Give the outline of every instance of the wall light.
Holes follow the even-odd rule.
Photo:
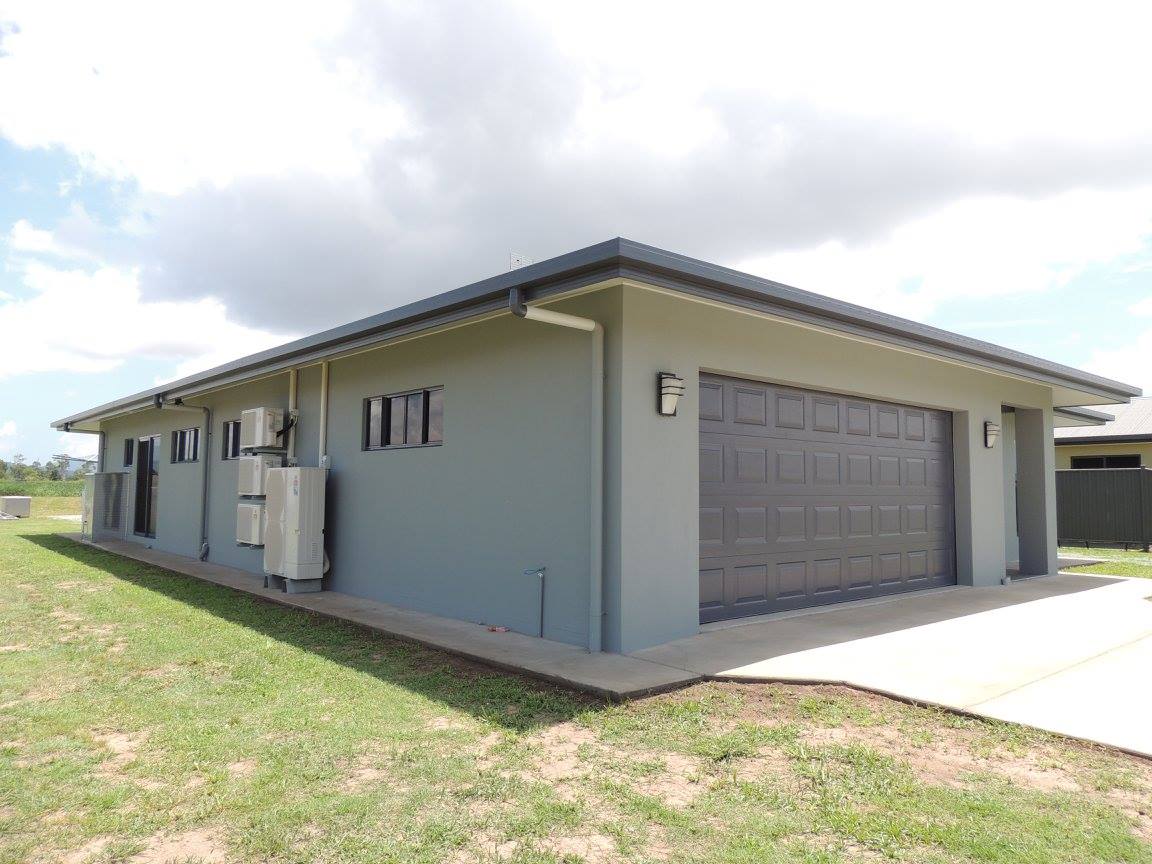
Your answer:
[[[990,421],[985,421],[984,426],[984,446],[989,449],[994,448],[1001,431],[1000,425]]]
[[[683,378],[669,372],[661,372],[657,374],[658,396],[657,409],[659,414],[663,416],[675,416],[677,412],[678,402],[685,389]]]

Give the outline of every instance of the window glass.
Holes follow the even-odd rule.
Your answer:
[[[407,418],[405,444],[424,444],[424,393],[420,392],[407,395]]]
[[[123,463],[124,467],[130,467],[134,464],[135,446],[135,441],[130,438],[124,440],[124,450]]]
[[[443,441],[443,389],[429,391],[427,395],[427,425],[426,442],[431,443],[438,443]]]
[[[443,391],[440,387],[399,394],[365,398],[364,403],[365,414],[363,419],[364,449],[421,446],[428,444],[441,444],[443,440]]]
[[[383,399],[378,397],[368,400],[368,414],[366,447],[371,448],[382,447],[383,416]]]
[[[240,425],[239,421],[234,420],[232,421],[225,421],[223,425],[223,439],[222,456],[225,460],[238,458],[240,454],[239,441]]]
[[[397,396],[389,398],[389,429],[388,444],[393,446],[405,443],[406,417],[406,408],[407,396]]]

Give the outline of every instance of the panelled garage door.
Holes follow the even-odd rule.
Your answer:
[[[702,374],[700,388],[700,621],[705,622],[885,595],[955,583],[951,414],[944,412]]]

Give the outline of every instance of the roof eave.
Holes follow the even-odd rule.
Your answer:
[[[1011,371],[1101,397],[1101,401],[1130,399],[1143,391],[1129,385],[935,328],[625,239],[617,238],[496,276],[279,346],[55,421],[50,425],[59,429],[147,408],[157,395],[191,395],[213,389],[225,380],[240,380],[291,366],[297,359],[336,352],[350,342],[380,341],[414,328],[437,326],[439,321],[460,320],[488,313],[500,306],[512,288],[522,288],[534,301],[616,277],[656,282],[681,291],[711,292],[722,300],[765,307],[774,314],[859,333],[878,340]]]

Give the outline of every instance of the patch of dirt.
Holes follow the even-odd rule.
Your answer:
[[[357,793],[382,782],[390,776],[387,764],[389,760],[388,756],[373,752],[368,752],[358,757],[345,775],[340,784],[341,791],[348,793]]]
[[[203,829],[194,829],[173,835],[154,835],[146,841],[145,849],[128,860],[130,864],[171,864],[171,862],[193,860],[202,864],[222,864],[227,860],[226,847],[215,833]]]
[[[516,773],[523,779],[533,782],[545,782],[552,786],[559,797],[567,801],[575,801],[582,797],[580,788],[573,782],[586,779],[602,771],[605,764],[642,766],[640,777],[623,771],[612,779],[630,786],[638,793],[659,798],[670,807],[685,808],[710,787],[709,777],[698,760],[678,753],[643,750],[630,751],[602,743],[594,731],[576,723],[566,722],[551,726],[527,739],[535,754],[530,768]],[[654,764],[661,766],[657,771],[646,770]]]
[[[795,778],[790,759],[784,754],[772,748],[763,748],[754,756],[734,760],[732,772],[736,780],[750,782],[762,782],[767,779],[775,781],[784,780],[794,782]]]
[[[518,840],[502,840],[491,831],[482,831],[474,835],[472,845],[458,850],[445,860],[445,864],[479,864],[485,862],[508,860],[514,856],[521,846]]]
[[[113,838],[109,837],[98,837],[90,840],[80,847],[60,858],[62,864],[85,864],[96,859],[105,848],[112,842]]]
[[[235,778],[247,778],[253,775],[257,766],[256,760],[250,758],[232,762],[227,765],[227,770],[230,775]]]
[[[1110,803],[1117,807],[1134,823],[1133,829],[1136,836],[1147,842],[1152,843],[1152,788],[1143,787],[1138,790],[1112,790],[1107,796]]]
[[[0,646],[0,653],[12,653],[30,650],[28,645],[23,643],[13,644]]]
[[[586,833],[550,837],[542,840],[539,845],[543,849],[562,859],[575,857],[589,864],[601,864],[617,860],[616,844],[610,837],[595,833]]]
[[[425,724],[426,729],[434,731],[464,731],[470,728],[468,724],[457,718],[444,716],[434,717]]]
[[[105,759],[102,766],[102,773],[115,773],[136,759],[138,749],[143,744],[147,737],[147,733],[132,734],[123,732],[114,731],[93,733],[93,738],[111,753],[110,757]]]
[[[863,745],[894,758],[908,766],[920,780],[930,784],[961,788],[969,787],[973,774],[996,774],[1017,785],[1044,792],[1079,792],[1082,788],[1070,774],[1058,768],[1041,764],[1033,755],[1018,755],[1001,751],[984,758],[976,755],[961,741],[939,740],[919,745],[911,741],[898,729],[891,726],[873,726],[863,727],[846,724],[840,727],[809,730],[801,735],[801,741],[812,746],[845,745]]]

